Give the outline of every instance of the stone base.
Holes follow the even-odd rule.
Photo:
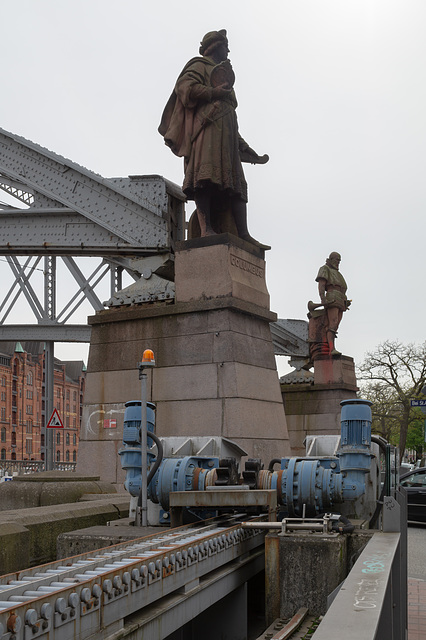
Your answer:
[[[277,316],[265,308],[267,292],[264,280],[264,265],[261,277],[250,268],[246,271],[242,266],[263,262],[258,256],[258,248],[252,254],[240,246],[232,246],[229,242],[212,245],[209,237],[209,245],[201,249],[198,244],[191,249],[184,248],[176,254],[176,300],[174,304],[160,303],[103,311],[89,319],[92,330],[77,470],[89,469],[103,480],[122,484],[125,476],[121,470],[118,451],[122,446],[122,432],[125,401],[139,399],[141,395],[137,366],[145,349],[153,349],[157,366],[148,372],[148,400],[157,404],[156,431],[159,436],[221,436],[233,440],[252,457],[261,458],[266,467],[272,458],[289,455],[290,450],[286,423],[269,324]],[[234,264],[234,255],[239,255],[238,265]]]
[[[309,608],[309,614],[314,616],[325,615],[327,608],[327,598],[340,583],[346,578],[356,558],[371,536],[370,532],[356,530],[351,536],[312,533],[276,534],[269,533],[265,539],[266,607],[266,621],[269,625],[275,618],[291,618],[302,607]]]
[[[314,364],[314,384],[289,384],[281,383],[281,389],[285,410],[292,454],[296,456],[305,456],[304,438],[308,435],[340,435],[341,429],[340,417],[341,411],[340,401],[356,397],[357,388],[353,358],[345,356],[326,357],[317,359]]]

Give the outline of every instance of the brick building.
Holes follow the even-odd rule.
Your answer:
[[[45,457],[45,426],[50,417],[45,414],[46,399],[45,394],[44,347],[43,343],[10,343],[2,342],[0,346],[0,461],[43,461]],[[65,428],[54,430],[54,461],[62,463],[76,462],[77,458],[85,379],[85,369],[83,361],[62,362],[55,358],[54,363],[54,392],[53,405],[59,413]]]

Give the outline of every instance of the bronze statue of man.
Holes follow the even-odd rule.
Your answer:
[[[211,31],[205,35],[199,49],[200,57],[193,58],[187,63],[178,78],[173,92],[164,110],[159,130],[166,143],[177,156],[184,158],[185,175],[183,189],[188,199],[195,201],[201,237],[231,229],[221,226],[220,218],[231,220],[236,234],[242,239],[259,244],[251,238],[247,226],[247,186],[241,162],[264,163],[268,161],[268,156],[259,157],[239,135],[236,112],[237,102],[233,86],[235,77],[228,56],[229,51],[226,30]]]
[[[335,339],[340,322],[342,318],[343,312],[349,308],[351,301],[347,299],[346,295],[347,287],[345,279],[338,269],[342,258],[338,252],[332,252],[326,260],[326,264],[320,267],[316,280],[318,283],[319,296],[327,315],[326,332],[330,355],[341,355],[335,348]]]

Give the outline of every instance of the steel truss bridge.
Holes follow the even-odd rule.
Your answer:
[[[173,298],[173,254],[176,241],[184,239],[184,195],[178,187],[160,176],[136,176],[106,179],[38,145],[0,129],[0,188],[14,204],[0,203],[0,252],[9,267],[12,277],[10,286],[0,297],[0,341],[45,341],[46,393],[46,416],[51,416],[53,407],[54,342],[90,342],[90,327],[85,323],[73,324],[71,320],[84,301],[88,301],[94,311],[102,310],[104,306],[96,291],[100,284],[109,279],[109,306]],[[17,312],[26,318],[26,323],[12,324],[7,321],[24,299],[35,320],[28,322],[26,310]],[[48,470],[53,468],[52,432],[46,433],[47,452],[46,461]],[[84,274],[77,258],[92,258],[90,274]],[[123,289],[123,274],[127,274],[136,285]],[[41,288],[34,283],[42,277]],[[58,308],[59,297],[63,300],[62,308]],[[75,291],[70,285],[70,280],[76,284]]]

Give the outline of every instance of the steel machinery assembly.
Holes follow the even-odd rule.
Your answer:
[[[376,457],[371,448],[371,402],[360,399],[349,399],[341,402],[341,433],[339,446],[329,455],[281,458],[273,459],[266,470],[259,459],[247,459],[243,472],[239,473],[239,460],[235,458],[201,455],[174,456],[172,452],[163,457],[163,446],[167,449],[167,439],[154,438],[162,443],[161,450],[154,454],[152,446],[146,452],[148,467],[148,497],[151,502],[160,505],[166,515],[170,508],[170,496],[173,492],[208,491],[215,488],[257,490],[272,490],[276,492],[278,511],[282,516],[297,517],[316,517],[331,510],[358,517],[370,517],[377,499],[377,488],[377,483],[370,480],[376,478],[378,469]],[[123,439],[123,447],[119,452],[123,469],[127,472],[125,486],[132,496],[138,496],[141,489],[140,402],[128,402],[126,406]],[[153,431],[153,405],[148,405],[148,420]],[[200,508],[200,498],[197,494],[197,502],[192,511]],[[241,491],[241,507],[244,507],[244,491]],[[273,469],[279,463],[279,469]]]

